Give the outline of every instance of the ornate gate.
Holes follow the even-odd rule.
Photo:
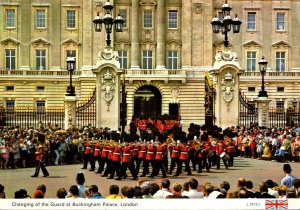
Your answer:
[[[96,125],[96,87],[92,95],[88,101],[86,102],[78,102],[76,109],[76,123],[78,128],[81,128],[85,126],[90,126],[95,127]]]
[[[254,124],[258,122],[258,112],[256,107],[255,106],[255,102],[249,101],[246,99],[245,98],[241,92],[240,90],[239,95],[239,126],[242,126],[249,127]]]
[[[215,118],[214,113],[215,115],[214,105],[216,93],[215,87],[214,89],[213,84],[211,81],[209,77],[209,75],[206,71],[205,76],[205,105],[204,103],[205,109],[205,124],[206,124],[208,128],[212,128],[215,122]]]

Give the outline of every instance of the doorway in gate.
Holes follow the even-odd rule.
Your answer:
[[[137,118],[142,119],[142,118],[146,119],[150,117],[150,118],[155,119],[160,115],[161,115],[162,101],[162,97],[160,92],[156,87],[149,85],[144,85],[137,89],[134,96],[134,116]]]

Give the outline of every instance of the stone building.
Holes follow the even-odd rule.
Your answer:
[[[219,0],[112,0],[114,16],[119,12],[125,21],[124,32],[112,34],[112,45],[119,54],[120,67],[126,70],[127,114],[129,120],[135,114],[138,118],[142,115],[156,117],[163,114],[180,115],[182,124],[186,126],[191,122],[201,124],[205,123],[205,72],[212,70],[216,53],[223,50],[223,35],[213,33],[210,22],[215,14],[219,15],[223,2]],[[59,1],[47,0],[0,0],[0,107],[52,107],[63,106],[66,89],[69,83],[69,75],[66,69],[66,57],[76,57],[76,69],[73,76],[73,82],[76,88],[76,94],[81,102],[88,100],[95,89],[95,75],[91,72],[98,59],[98,54],[105,46],[106,33],[95,33],[92,22],[97,13],[103,14],[102,5],[108,0],[63,0]],[[270,0],[252,1],[231,0],[227,2],[232,6],[231,16],[237,13],[242,22],[240,34],[229,33],[229,48],[237,54],[239,63],[244,72],[240,77],[240,89],[250,101],[256,99],[261,85],[261,77],[258,67],[258,62],[263,55],[269,62],[265,79],[271,107],[287,108],[292,106],[292,100],[299,101],[300,55],[299,29],[300,21],[300,0]]]

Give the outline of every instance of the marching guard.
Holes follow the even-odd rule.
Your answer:
[[[44,177],[48,177],[49,175],[49,174],[45,166],[44,148],[43,144],[45,141],[45,136],[43,134],[39,134],[38,137],[38,143],[39,143],[35,153],[36,167],[35,173],[30,177],[38,177],[40,169],[42,170]]]
[[[181,150],[179,158],[177,170],[175,175],[173,176],[179,176],[182,172],[182,165],[184,162],[186,170],[188,174],[188,175],[192,175],[191,170],[189,164],[189,159],[188,155],[189,149],[186,143],[187,142],[182,142]]]
[[[131,148],[128,144],[129,143],[125,143],[125,145],[123,149],[122,162],[121,171],[117,179],[115,180],[121,180],[122,178],[126,179],[127,175],[125,174],[128,167],[133,178],[133,180],[136,180],[137,178],[133,164],[131,160],[132,153]]]

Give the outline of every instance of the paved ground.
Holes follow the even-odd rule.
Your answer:
[[[50,174],[50,177],[45,178],[41,176],[37,178],[31,178],[31,176],[34,172],[34,168],[0,170],[0,183],[4,185],[7,198],[14,198],[14,192],[22,188],[27,190],[28,194],[32,195],[36,187],[40,184],[45,184],[47,188],[46,198],[56,198],[56,192],[58,188],[63,187],[68,190],[71,185],[76,184],[75,180],[77,172],[81,171],[84,172],[86,179],[86,185],[96,184],[98,187],[101,194],[106,195],[108,194],[108,189],[111,184],[117,184],[121,187],[125,185],[131,186],[135,186],[136,182],[129,177],[125,180],[119,181],[107,179],[87,170],[81,170],[82,165],[68,165],[64,166],[51,166],[47,167]],[[227,180],[231,185],[231,190],[235,190],[238,177],[244,177],[249,180],[252,180],[256,189],[260,181],[264,181],[268,179],[271,179],[279,183],[281,179],[284,175],[282,170],[283,164],[282,163],[244,158],[237,158],[233,167],[227,170],[221,165],[221,170],[216,170],[215,167],[209,173],[205,172],[201,174],[194,173],[191,177],[184,174],[178,177],[168,176],[172,183],[176,181],[177,182],[183,183],[193,177],[197,179],[202,186],[206,182],[210,182],[217,187],[223,180]],[[290,163],[293,169],[292,174],[298,178],[300,178],[300,163]],[[160,181],[160,177],[154,179],[148,178],[150,182],[155,181],[159,183]]]

